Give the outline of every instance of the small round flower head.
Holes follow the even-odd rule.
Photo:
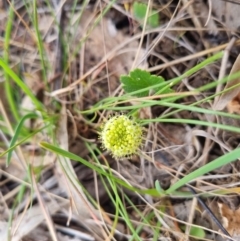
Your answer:
[[[103,147],[107,150],[112,153],[113,157],[117,159],[122,159],[120,158],[131,156],[132,154],[136,154],[138,149],[142,142],[142,127],[132,119],[125,115],[119,115],[110,118],[103,126],[101,131],[100,138],[102,142]]]

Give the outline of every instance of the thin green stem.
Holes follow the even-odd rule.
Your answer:
[[[12,28],[14,17],[14,1],[9,7],[8,19],[5,32],[4,47],[4,52],[3,57],[4,61],[8,66],[9,62],[9,50],[11,35]],[[5,81],[4,83],[5,91],[8,102],[11,112],[13,115],[16,121],[18,121],[20,117],[19,118],[18,108],[16,102],[16,100],[14,100],[14,94],[12,87],[12,83],[9,75],[5,70],[4,72]]]

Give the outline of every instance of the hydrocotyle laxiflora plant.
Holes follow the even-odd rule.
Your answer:
[[[100,135],[100,139],[102,143],[102,147],[111,153],[113,157],[117,159],[121,159],[125,157],[129,157],[137,153],[142,142],[143,138],[143,128],[132,118],[126,115],[122,114],[121,115],[117,115],[110,118],[103,124],[101,130]]]

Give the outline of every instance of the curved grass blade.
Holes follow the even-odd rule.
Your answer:
[[[167,190],[165,192],[166,194],[170,194],[179,188],[183,186],[193,180],[199,177],[216,169],[221,167],[222,166],[230,163],[237,160],[240,156],[240,148],[238,148],[226,154],[203,166],[187,175],[178,181],[174,184]]]
[[[240,128],[238,127],[237,127],[211,122],[197,120],[187,119],[167,119],[157,118],[155,119],[146,119],[141,121],[141,124],[144,125],[155,122],[164,123],[178,123],[198,125],[210,127],[214,128],[218,128],[223,130],[230,131],[237,133],[240,133]]]
[[[15,82],[22,90],[27,96],[29,96],[32,101],[38,110],[42,110],[43,109],[43,105],[42,104],[36,97],[23,81],[14,73],[4,61],[0,58],[0,65],[4,70]]]
[[[39,145],[43,148],[52,152],[59,155],[66,157],[75,161],[77,161],[88,167],[97,172],[97,173],[105,176],[111,178],[117,183],[130,190],[133,191],[137,192],[141,194],[147,194],[155,196],[159,196],[160,194],[155,190],[157,189],[150,189],[142,190],[129,185],[127,183],[120,179],[108,173],[106,172],[108,171],[103,170],[99,167],[98,166],[93,164],[74,154],[68,151],[62,149],[56,146],[46,142],[41,142]]]
[[[14,148],[12,148],[15,144],[17,140],[22,127],[25,121],[25,120],[30,119],[36,118],[40,117],[38,115],[34,113],[29,113],[31,114],[28,114],[22,117],[22,118],[18,124],[15,130],[14,136],[12,138],[10,142],[9,151],[7,157],[6,164],[7,168],[9,166]]]
[[[43,127],[39,129],[38,129],[35,131],[26,136],[15,144],[10,147],[6,150],[4,152],[0,153],[0,157],[1,157],[5,156],[8,152],[12,151],[18,146],[22,144],[32,137],[33,136],[40,132],[51,125],[52,124],[48,124]]]

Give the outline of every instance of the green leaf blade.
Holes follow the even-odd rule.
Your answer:
[[[11,140],[10,142],[9,151],[7,157],[6,164],[7,168],[10,164],[13,150],[12,148],[15,144],[17,140],[20,133],[21,129],[22,128],[25,121],[25,120],[33,118],[37,118],[39,116],[35,113],[29,113],[22,117],[22,118],[19,122],[15,130],[14,135]]]
[[[167,190],[166,191],[165,190],[166,194],[170,194],[186,184],[187,184],[193,180],[194,180],[199,177],[216,169],[232,162],[235,161],[240,158],[240,148],[238,148],[224,155],[219,157],[213,161],[201,167],[185,176],[178,181],[174,184]]]
[[[205,238],[206,234],[204,230],[205,229],[203,229],[200,227],[193,227],[195,226],[191,227],[190,231],[190,235],[194,237],[194,238],[203,239]]]

